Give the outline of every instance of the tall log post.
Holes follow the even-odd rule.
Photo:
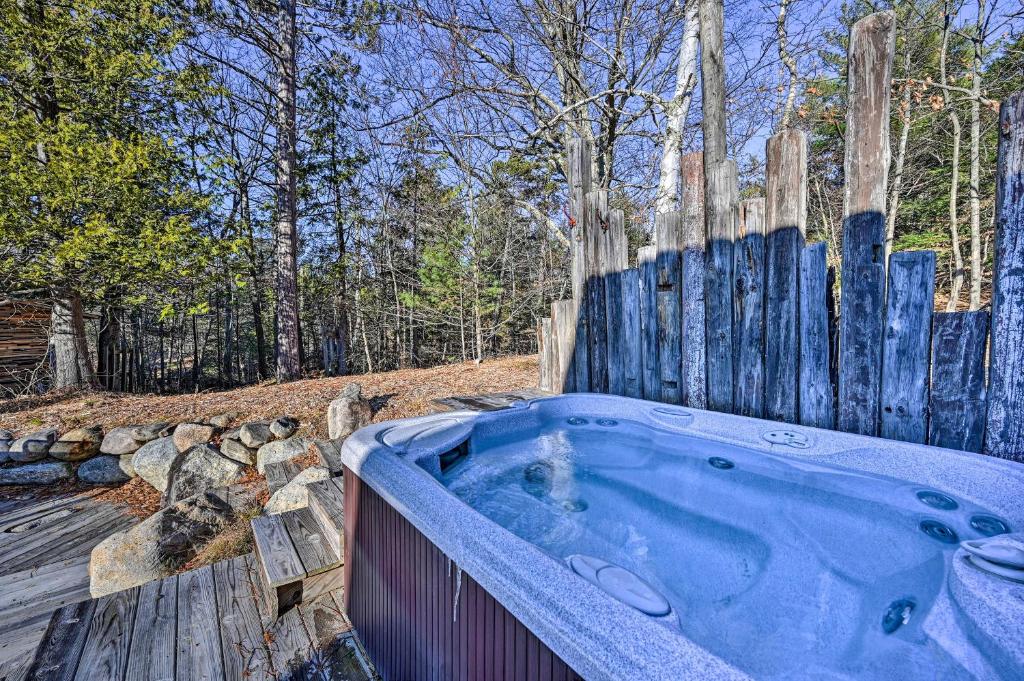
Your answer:
[[[798,419],[799,381],[799,285],[800,263],[806,232],[807,178],[807,142],[803,132],[788,128],[768,139],[766,147],[766,200],[765,213],[767,231],[765,256],[767,272],[766,288],[765,389],[765,417],[774,420],[796,423]]]
[[[587,219],[585,196],[591,191],[592,153],[591,143],[576,137],[569,144],[567,163],[567,177],[569,186],[568,211],[571,249],[571,274],[573,298],[577,307],[575,328],[568,333],[565,342],[576,349],[571,356],[571,369],[574,375],[573,384],[576,390],[583,392],[589,390],[589,364],[587,352],[587,342],[585,306],[585,287],[587,271],[585,231]]]
[[[1020,92],[1003,102],[1000,111],[996,198],[995,263],[993,282],[990,358],[989,402],[985,432],[984,453],[1024,462],[1024,92]]]
[[[885,276],[884,250],[887,179],[890,160],[889,135],[891,78],[895,36],[895,18],[893,12],[879,12],[863,18],[854,25],[851,34],[848,59],[848,105],[845,143],[842,283],[840,325],[840,369],[838,426],[840,430],[867,435],[878,435]]]
[[[706,309],[706,252],[703,153],[695,152],[684,156],[681,160],[682,239],[681,283],[682,307],[682,374],[683,380],[682,401],[684,405],[702,409],[707,407]]]

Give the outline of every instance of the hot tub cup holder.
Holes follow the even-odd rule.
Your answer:
[[[998,537],[964,541],[959,544],[968,553],[968,561],[980,570],[1017,582],[1024,583],[1024,548],[1020,541],[1007,537]]]
[[[566,559],[569,566],[575,573],[617,600],[652,617],[659,618],[668,616],[673,612],[668,600],[649,584],[627,569],[596,557],[580,554],[573,554]]]
[[[809,439],[806,435],[795,430],[787,429],[779,429],[762,432],[761,438],[770,443],[792,447],[796,449],[808,449],[811,445]]]

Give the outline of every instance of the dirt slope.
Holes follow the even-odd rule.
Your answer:
[[[287,414],[299,419],[305,432],[326,438],[326,411],[329,403],[349,382],[359,382],[375,408],[375,420],[380,421],[423,414],[431,410],[430,400],[441,397],[517,390],[537,386],[537,356],[522,356],[487,361],[479,365],[467,363],[424,369],[414,369],[347,377],[309,379],[281,385],[267,383],[233,390],[169,396],[119,394],[92,392],[48,396],[29,402],[23,399],[0,402],[0,426],[19,433],[41,427],[57,426],[62,433],[70,428],[99,424],[106,430],[115,426],[160,421],[182,421],[206,418],[229,411],[238,412],[238,422]]]

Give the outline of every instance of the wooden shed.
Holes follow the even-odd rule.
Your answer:
[[[29,384],[43,377],[48,351],[48,335],[51,313],[49,303],[29,300],[0,299],[0,397],[20,392]]]

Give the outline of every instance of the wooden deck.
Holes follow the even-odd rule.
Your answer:
[[[508,407],[514,402],[522,401],[552,395],[548,391],[537,389],[525,389],[521,391],[464,396],[455,396],[432,400],[433,404],[437,406],[439,411],[456,411],[460,410],[481,411],[492,411]]]
[[[125,507],[94,500],[104,490],[98,489],[80,494],[35,501],[30,498],[13,498],[0,501],[0,679],[12,676],[29,662],[32,652],[40,642],[53,612],[64,605],[89,599],[88,562],[92,548],[106,537],[139,521],[126,513]]]
[[[365,681],[375,678],[342,611],[341,594],[335,590],[287,612],[273,623],[259,612],[255,558],[250,554],[96,599],[68,606],[57,611],[25,679],[74,679],[100,681],[161,679],[196,680],[326,679]]]

